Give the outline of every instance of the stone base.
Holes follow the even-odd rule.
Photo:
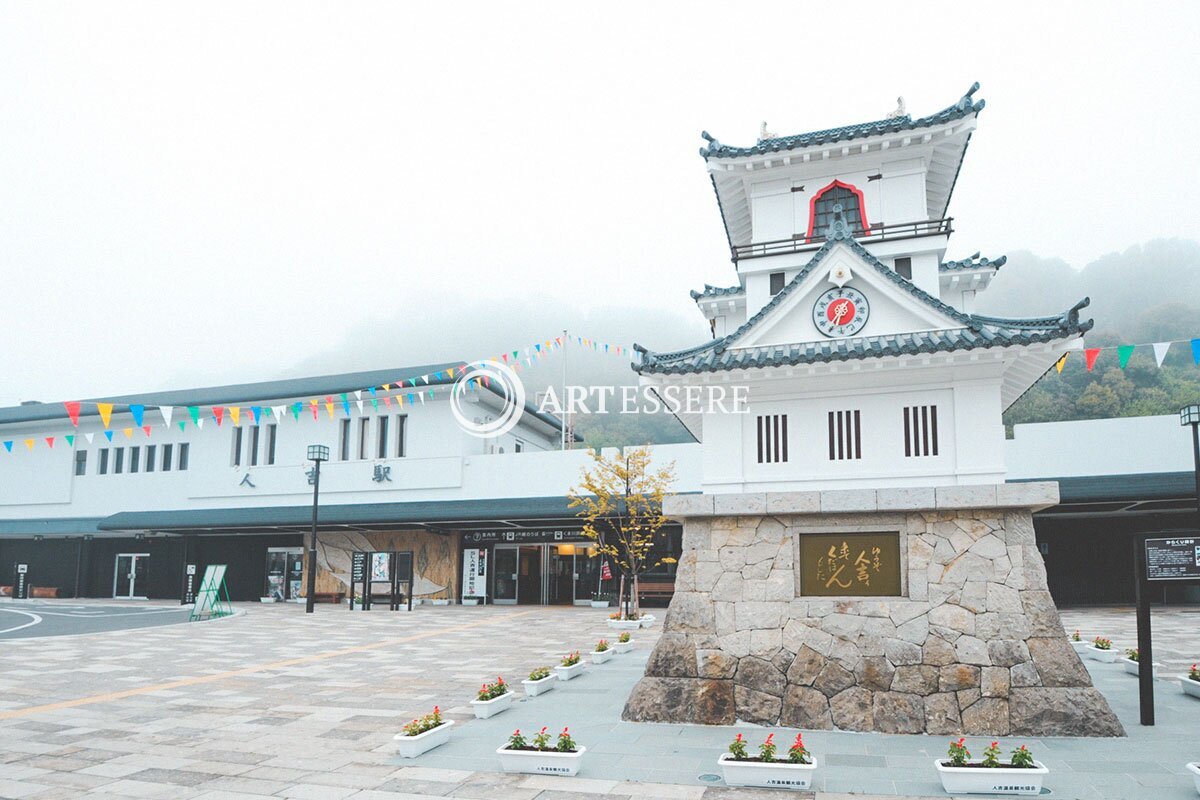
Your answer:
[[[874,491],[714,496],[680,496],[665,508],[668,515],[684,520],[683,551],[664,631],[623,711],[626,720],[723,724],[742,722],[813,729],[995,736],[1018,735],[1123,736],[1124,730],[1071,647],[1047,588],[1044,564],[1034,538],[1031,508],[1050,494],[1045,484],[1033,484],[1023,493],[1011,487],[952,487],[953,507],[936,502],[942,490],[893,491],[890,502]],[[797,596],[794,538],[811,532],[900,531],[904,597],[825,598]],[[970,499],[991,501],[986,507],[971,507]],[[833,506],[837,511],[790,512]]]

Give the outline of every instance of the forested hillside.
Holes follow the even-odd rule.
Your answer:
[[[989,289],[980,296],[980,312],[1001,315],[1044,315],[1066,309],[1086,295],[1093,301],[1083,314],[1096,320],[1095,328],[1086,336],[1086,347],[1104,347],[1089,373],[1082,353],[1072,353],[1060,375],[1052,369],[1004,415],[1006,424],[1016,423],[1175,413],[1184,404],[1200,401],[1200,369],[1193,360],[1190,339],[1200,337],[1200,243],[1182,240],[1157,240],[1100,258],[1078,271],[1059,259],[1043,259],[1023,251],[1013,252]],[[1157,365],[1151,343],[1173,341],[1161,369]],[[1119,365],[1117,345],[1137,345],[1123,370]]]

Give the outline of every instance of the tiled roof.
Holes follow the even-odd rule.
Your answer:
[[[1006,263],[1007,256],[1001,256],[993,260],[980,256],[979,251],[968,258],[956,261],[945,261],[939,264],[939,271],[945,272],[986,268],[998,269]]]
[[[700,153],[706,160],[712,158],[732,158],[766,154],[856,139],[864,137],[924,128],[956,120],[981,111],[985,105],[985,101],[973,101],[973,95],[980,87],[977,81],[958,102],[934,114],[916,119],[909,115],[788,136],[765,139],[750,147],[739,147],[723,145],[706,131],[701,134],[709,146],[700,149]]]
[[[831,226],[828,240],[799,273],[755,315],[731,334],[689,349],[670,353],[655,353],[635,344],[635,349],[642,357],[633,368],[641,374],[681,374],[775,366],[783,366],[1029,344],[1077,336],[1091,329],[1093,320],[1079,321],[1079,311],[1091,302],[1086,298],[1061,315],[1043,318],[1011,319],[965,314],[923,291],[879,261],[850,236],[849,229],[839,214]],[[846,246],[880,274],[927,306],[959,323],[961,327],[940,330],[827,340],[807,343],[731,349],[731,345],[755,327],[819,266],[831,249],[839,244]]]
[[[698,301],[702,299],[709,299],[717,297],[727,297],[745,294],[742,286],[720,287],[715,287],[705,283],[703,292],[691,291],[690,294],[694,301]]]

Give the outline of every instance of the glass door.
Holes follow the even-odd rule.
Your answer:
[[[267,548],[265,597],[272,597],[279,603],[299,597],[303,566],[303,548]]]
[[[539,544],[529,546],[521,546],[519,550],[517,584],[517,601],[523,604],[544,602],[543,591],[543,575],[542,564],[544,547]]]
[[[575,570],[574,599],[577,604],[587,604],[595,598],[596,593],[601,591],[601,558],[595,547],[577,546],[575,552]]]
[[[513,546],[497,546],[494,550],[493,559],[494,582],[493,599],[494,604],[517,604],[518,548]]]
[[[121,599],[146,599],[146,586],[147,582],[146,573],[149,557],[149,553],[141,553],[131,554],[117,554],[114,569],[114,584],[113,597]]]
[[[548,576],[547,587],[548,595],[547,602],[551,604],[572,604],[574,597],[574,590],[576,546],[569,544],[548,547],[549,553]]]

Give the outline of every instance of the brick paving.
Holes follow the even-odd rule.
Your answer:
[[[468,702],[480,682],[500,674],[513,681],[568,650],[586,648],[607,632],[604,612],[586,608],[422,607],[412,612],[349,613],[344,607],[322,606],[308,619],[300,607],[245,605],[241,616],[219,621],[79,636],[0,641],[0,798],[138,797],[143,798],[352,798],[356,800],[401,800],[413,797],[455,797],[494,800],[590,800],[657,797],[696,800],[779,797],[778,792],[595,779],[505,775],[467,770],[404,765],[393,754],[391,739],[402,722],[438,703],[451,719],[470,719]],[[1179,663],[1200,657],[1200,632],[1190,609],[1155,610],[1161,661],[1168,650],[1180,655]],[[1064,612],[1065,625],[1110,636],[1120,645],[1132,640],[1132,610],[1103,609]],[[652,631],[638,634],[647,647],[657,635]],[[849,797],[821,792],[820,800]]]

